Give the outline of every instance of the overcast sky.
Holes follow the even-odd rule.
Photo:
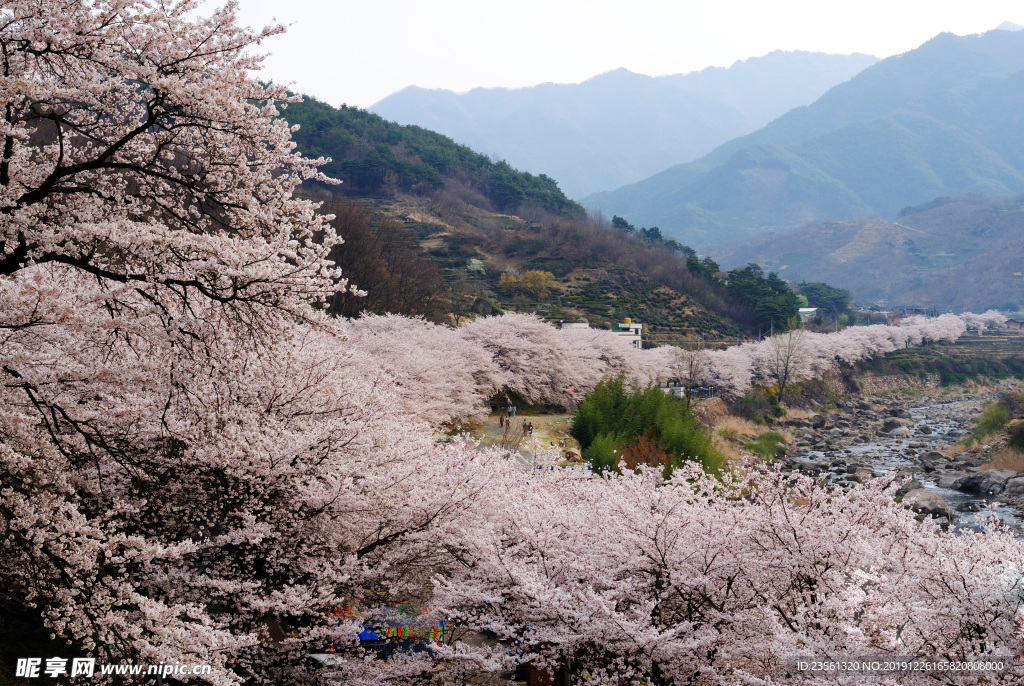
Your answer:
[[[257,28],[275,20],[291,26],[288,32],[265,43],[269,55],[263,75],[335,105],[345,103],[365,108],[408,85],[464,91],[477,87],[520,87],[546,82],[574,83],[621,66],[648,75],[684,73],[712,66],[721,66],[778,49],[872,54],[882,58],[910,50],[944,30],[963,35],[989,30],[1006,21],[1024,25],[1024,2],[1017,0],[682,0],[660,2],[633,0],[240,0],[240,22]]]

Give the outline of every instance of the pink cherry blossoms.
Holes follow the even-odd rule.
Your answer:
[[[647,473],[589,480],[523,468],[514,456],[435,436],[436,426],[481,417],[494,394],[507,386],[529,401],[570,407],[604,375],[621,372],[640,383],[672,373],[672,350],[637,350],[609,331],[561,331],[527,314],[482,319],[457,329],[394,316],[332,321],[321,313],[324,299],[349,287],[326,255],[339,241],[315,205],[292,195],[301,180],[321,177],[317,162],[297,155],[275,105],[286,95],[247,76],[260,62],[251,52],[275,28],[253,33],[235,25],[235,4],[196,19],[197,3],[148,0],[11,0],[0,3],[4,142],[0,174],[0,607],[44,626],[56,654],[94,656],[103,662],[206,663],[214,668],[205,683],[360,684],[452,682],[468,672],[508,667],[508,648],[447,647],[385,660],[359,646],[360,629],[387,621],[397,603],[425,608],[424,622],[450,617],[456,631],[487,630],[519,639],[524,657],[568,671],[575,679],[629,683],[666,678],[714,683],[815,682],[785,672],[791,657],[864,651],[954,657],[1020,652],[1021,545],[1002,529],[958,537],[917,522],[878,485],[845,493],[752,468],[734,481],[680,470],[669,484]],[[956,339],[964,325],[956,316],[805,337],[793,367],[794,379],[921,341]],[[771,374],[761,342],[707,353],[707,379],[735,394]],[[333,648],[337,661],[328,668],[308,657]]]
[[[1021,655],[1024,548],[1009,532],[990,527],[984,534],[949,535],[930,522],[921,523],[893,499],[893,491],[880,480],[842,495],[819,481],[756,468],[737,480],[717,481],[692,465],[677,472],[668,484],[653,470],[594,480],[534,478],[502,487],[519,495],[483,520],[475,535],[475,561],[458,572],[438,578],[439,601],[452,617],[511,640],[520,658],[569,676],[573,683],[627,684],[666,680],[671,683],[738,684],[1011,684],[1024,677],[1020,664],[1010,664]],[[1002,655],[1009,669],[968,675],[906,672],[895,675],[798,671],[795,659],[828,660],[903,658],[959,660],[988,659]]]

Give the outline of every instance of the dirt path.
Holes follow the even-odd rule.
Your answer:
[[[566,414],[549,414],[541,415],[517,414],[512,420],[510,435],[517,436],[521,433],[523,420],[534,425],[533,437],[537,439],[541,446],[559,446],[563,448],[563,456],[566,449],[574,448],[578,452],[578,444],[569,435],[572,415]],[[472,433],[481,439],[481,446],[500,445],[503,437],[503,430],[499,425],[499,414],[490,414],[483,426],[475,427]]]

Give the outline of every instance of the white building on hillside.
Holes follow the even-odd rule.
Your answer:
[[[643,325],[640,323],[633,323],[630,318],[626,318],[625,322],[613,324],[613,332],[628,339],[633,346],[637,348],[642,348],[642,329]]]

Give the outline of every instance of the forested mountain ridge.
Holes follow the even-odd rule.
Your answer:
[[[520,172],[422,127],[396,125],[359,108],[335,108],[310,98],[282,109],[282,118],[301,127],[292,136],[303,155],[333,158],[321,169],[342,181],[341,185],[306,184],[301,193],[324,202],[322,212],[337,215],[333,224],[346,241],[332,255],[348,278],[367,296],[338,295],[330,305],[335,312],[352,317],[363,311],[415,314],[447,322],[505,310],[538,312],[550,320],[588,318],[595,326],[630,317],[647,325],[648,340],[670,341],[688,337],[730,337],[757,330],[760,304],[730,293],[717,279],[717,264],[694,262],[692,251],[661,236],[657,228],[638,229],[621,220],[622,227],[586,215],[582,208],[564,196],[550,177]]]
[[[713,245],[766,231],[786,231],[808,221],[877,215],[892,218],[901,209],[939,197],[967,193],[1006,196],[1024,192],[1024,130],[1019,119],[1024,107],[1024,32],[998,30],[972,36],[940,35],[912,51],[879,62],[827,93],[810,106],[797,108],[748,136],[726,143],[701,160],[671,168],[637,184],[584,199],[584,205],[660,226],[666,233],[692,244]]]
[[[1024,251],[1024,197],[1004,199],[975,196],[962,196],[939,199],[901,212],[891,221],[875,218],[814,222],[787,234],[769,236],[718,248],[714,254],[727,266],[740,266],[753,261],[791,280],[825,281],[850,290],[861,304],[880,302],[894,306],[922,306],[930,308],[980,311],[991,308],[1016,310],[1024,304],[1024,268],[1020,261]]]
[[[449,185],[463,185],[488,201],[498,211],[513,212],[526,204],[554,213],[578,213],[583,209],[563,194],[554,180],[542,174],[536,175],[518,171],[503,161],[495,161],[442,135],[418,126],[400,126],[362,109],[344,106],[335,108],[310,96],[304,96],[301,102],[287,104],[282,115],[289,123],[300,127],[293,135],[293,139],[304,154],[311,157],[328,157],[332,160],[321,168],[325,173],[343,182],[342,193],[346,195],[381,196],[399,191],[409,193],[428,193],[445,189]]]
[[[482,151],[502,157],[518,167],[553,175],[572,198],[638,181],[669,166],[694,159],[711,151],[716,145],[753,131],[796,106],[808,104],[832,87],[877,61],[873,56],[776,51],[765,56],[741,60],[726,68],[709,68],[696,72],[653,77],[620,69],[599,75],[578,84],[542,84],[526,88],[478,88],[465,93],[410,87],[384,98],[369,109],[391,120],[428,127]]]

